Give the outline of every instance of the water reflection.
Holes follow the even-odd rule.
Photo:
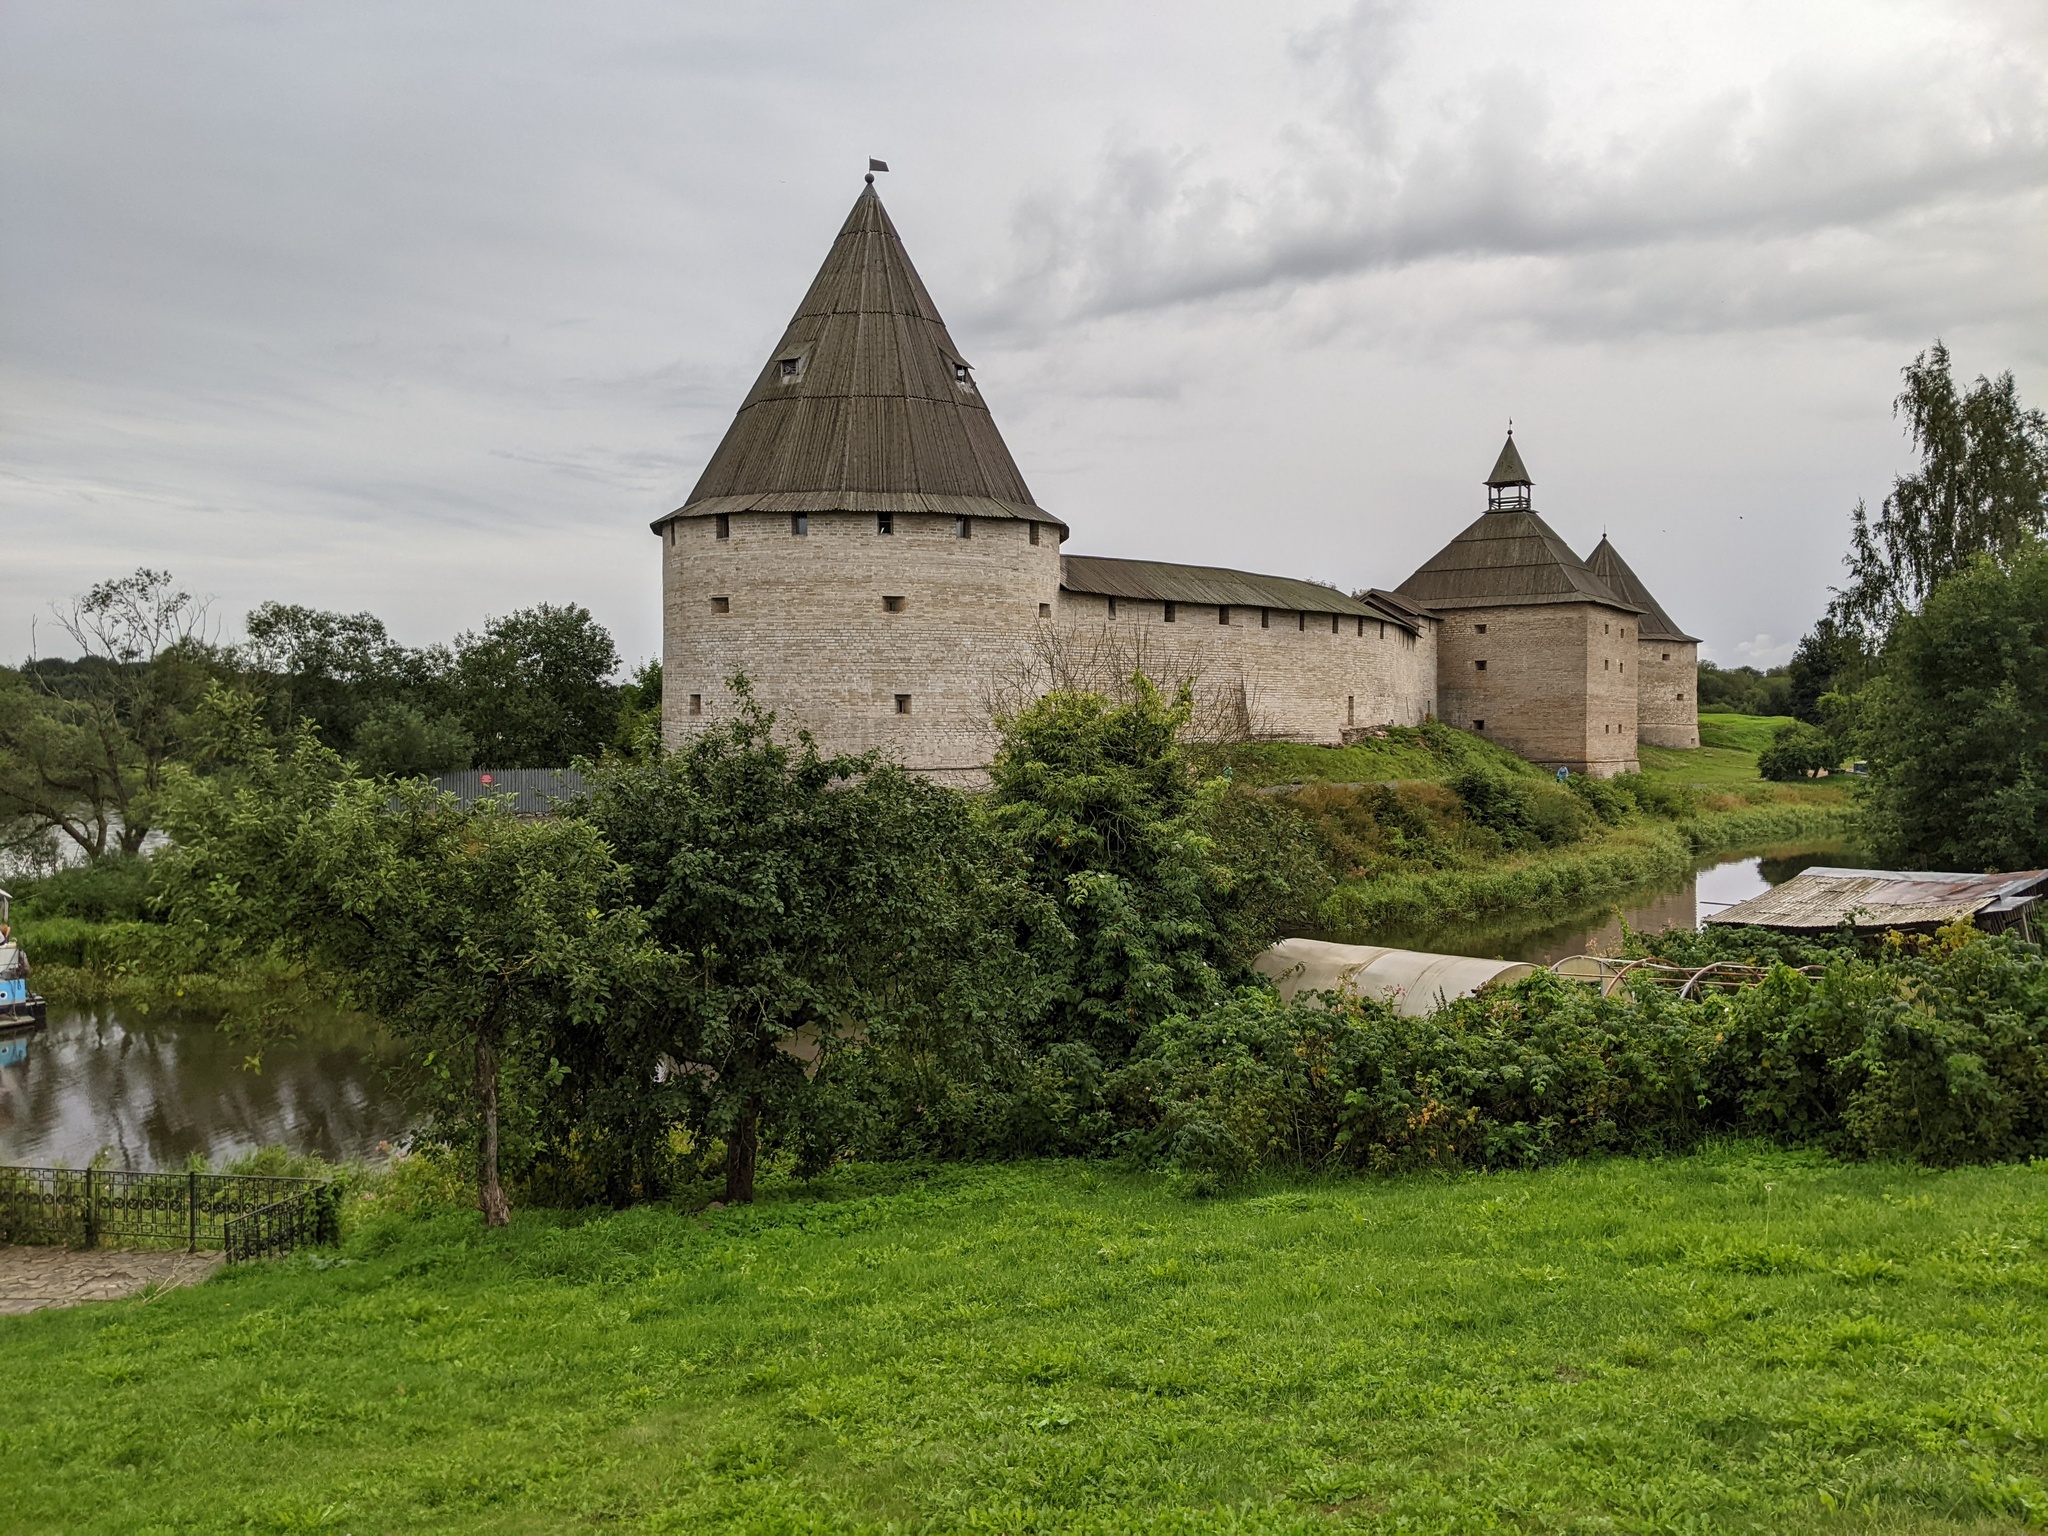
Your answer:
[[[411,1117],[389,1077],[395,1057],[373,1028],[359,1022],[331,1019],[299,1040],[271,1044],[262,1053],[260,1070],[248,1069],[249,1048],[206,1023],[164,1016],[128,1017],[109,1011],[53,1010],[47,1030],[31,1038],[25,1060],[0,1067],[0,1162],[82,1165],[106,1148],[115,1167],[175,1168],[197,1152],[216,1164],[260,1147],[279,1145],[332,1158],[363,1156],[402,1134]]]
[[[1711,861],[1682,879],[1662,887],[1648,887],[1621,900],[1588,907],[1565,918],[1533,922],[1512,917],[1349,935],[1329,935],[1351,942],[1387,944],[1448,954],[1472,955],[1547,964],[1575,954],[1619,954],[1624,946],[1624,926],[1638,934],[1661,932],[1674,927],[1694,927],[1708,915],[1756,895],[1814,865],[1861,866],[1860,856],[1838,847],[1774,849],[1762,855]]]

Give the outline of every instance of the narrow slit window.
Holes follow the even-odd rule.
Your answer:
[[[877,532],[879,536],[891,536],[894,532],[893,512],[882,512],[877,514]]]
[[[1339,633],[1340,616],[1334,613],[1330,614],[1330,632],[1334,635]]]
[[[1356,637],[1360,638],[1364,638],[1364,618],[1361,616],[1356,619]]]
[[[1355,725],[1355,696],[1347,696],[1347,726]]]
[[[702,694],[690,694],[689,699],[689,715],[694,716],[701,716],[703,712]]]
[[[1107,618],[1114,619],[1118,616],[1117,601],[1115,596],[1107,596]]]
[[[711,609],[714,614],[729,614],[731,610],[731,601],[729,596],[712,596],[711,601]]]
[[[1305,632],[1306,626],[1306,612],[1301,612],[1297,614],[1298,622],[1298,631]]]
[[[808,514],[799,512],[791,515],[791,532],[793,536],[808,536]]]
[[[1226,605],[1218,605],[1218,625],[1228,626],[1231,621],[1231,608]]]
[[[720,540],[728,540],[731,535],[731,522],[729,514],[720,513],[715,515],[715,537]]]
[[[911,714],[912,695],[906,693],[894,695],[894,712],[899,715],[907,715]]]
[[[676,526],[673,519],[667,524],[666,531],[666,542],[671,546],[675,545],[676,535]]]
[[[960,516],[955,519],[955,537],[963,540],[971,538],[972,530],[972,521],[970,517]]]
[[[1378,638],[1383,641],[1386,637],[1386,627],[1384,621],[1378,622]]]
[[[1611,670],[1612,664],[1611,658],[1609,659],[1603,659],[1603,671],[1607,670]]]
[[[1032,520],[1028,525],[1028,537],[1030,545],[1037,547],[1040,543],[1040,526],[1038,522]]]
[[[1170,623],[1176,622],[1176,605],[1172,602],[1164,602],[1163,607],[1163,622]]]
[[[1052,616],[1052,605],[1048,602],[1040,602],[1038,605],[1038,616],[1042,619],[1050,619]]]
[[[1263,629],[1270,627],[1270,610],[1262,607],[1260,611],[1260,627]]]
[[[882,600],[885,612],[892,613],[900,613],[905,611],[906,605],[906,597],[899,595],[885,595]]]

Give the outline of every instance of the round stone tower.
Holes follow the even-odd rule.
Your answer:
[[[730,710],[729,677],[744,672],[785,733],[807,727],[827,751],[882,749],[911,768],[953,782],[979,781],[992,757],[989,703],[998,678],[1014,669],[1058,604],[1063,523],[1037,507],[996,428],[973,370],[953,342],[869,179],[811,287],[683,507],[653,524],[664,553],[664,728],[672,746]]]

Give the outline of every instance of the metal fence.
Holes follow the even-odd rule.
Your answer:
[[[296,1247],[337,1241],[337,1192],[330,1182],[318,1179],[202,1173],[151,1173],[94,1169],[0,1167],[0,1243],[93,1246],[110,1239],[129,1246],[181,1246],[189,1250],[223,1248],[229,1262],[290,1252]]]

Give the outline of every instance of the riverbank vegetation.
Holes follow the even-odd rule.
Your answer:
[[[1612,1159],[1522,1174],[1268,1183],[1229,1198],[1188,1202],[1158,1178],[1080,1162],[846,1169],[807,1185],[771,1178],[757,1206],[695,1215],[655,1206],[618,1214],[532,1211],[488,1235],[424,1166],[351,1201],[343,1249],[238,1270],[192,1290],[9,1321],[0,1365],[10,1526],[85,1532],[357,1530],[1134,1531],[1541,1528],[1981,1532],[2019,1530],[2048,1517],[2043,1250],[2048,1174],[2040,1165],[1934,1172],[1736,1145],[1681,1159]]]

